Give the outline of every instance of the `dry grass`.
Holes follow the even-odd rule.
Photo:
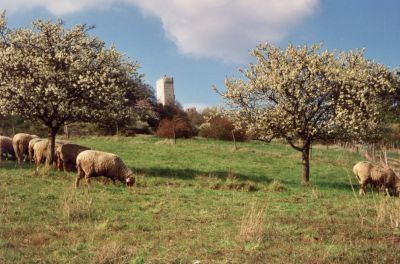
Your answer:
[[[269,184],[268,188],[269,190],[277,192],[282,192],[287,190],[286,186],[280,181],[278,180],[274,180]]]
[[[93,199],[90,194],[89,188],[83,188],[83,194],[79,193],[77,190],[73,189],[64,193],[62,200],[62,207],[61,205],[63,216],[67,220],[68,225],[72,221],[91,219],[93,214],[93,210],[92,207],[93,203]]]
[[[376,212],[376,221],[377,227],[382,226],[388,227],[396,229],[400,228],[400,200],[396,197],[395,197],[386,196],[379,199],[375,206]]]
[[[131,247],[125,246],[122,241],[110,241],[103,244],[103,245],[96,249],[92,264],[111,264],[133,263],[136,261],[130,261],[135,253],[136,249]]]
[[[253,203],[247,213],[243,216],[241,220],[239,233],[237,237],[237,241],[244,243],[261,243],[264,238],[265,234],[265,230],[266,212],[267,207],[265,206],[261,207],[257,206]]]
[[[155,144],[168,145],[174,145],[174,140],[172,139],[165,139],[155,142]]]

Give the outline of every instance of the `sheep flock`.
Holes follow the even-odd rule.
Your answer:
[[[90,179],[92,177],[104,176],[112,180],[115,185],[117,180],[131,187],[135,182],[135,178],[132,172],[116,154],[93,150],[87,147],[79,145],[63,140],[55,140],[55,159],[53,164],[58,170],[71,171],[78,171],[75,186],[79,187],[79,182],[83,177],[89,185]],[[12,138],[4,136],[0,136],[0,159],[15,160],[20,164],[27,162],[34,163],[37,170],[46,161],[48,150],[48,139],[39,138],[38,136],[25,133],[18,133]]]

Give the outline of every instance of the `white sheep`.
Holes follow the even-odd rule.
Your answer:
[[[115,183],[116,179],[130,186],[134,185],[135,179],[132,172],[123,162],[117,155],[110,153],[92,150],[86,150],[77,155],[76,163],[78,171],[75,184],[76,188],[78,188],[80,179],[85,178],[89,185],[91,177],[104,176],[111,179]]]
[[[37,136],[24,133],[19,133],[15,135],[14,136],[12,142],[13,142],[13,146],[15,154],[19,164],[21,164],[24,160],[24,156],[27,157],[28,157],[29,153],[28,152],[29,143],[33,138],[37,138]]]
[[[353,167],[353,171],[359,182],[360,186],[359,194],[366,194],[365,189],[367,184],[380,188],[384,188],[385,192],[389,194],[393,194],[398,195],[400,191],[400,178],[398,178],[394,171],[387,166],[382,167],[376,166],[369,162],[363,161],[358,163]]]
[[[42,141],[46,141],[47,139],[38,138],[34,138],[29,141],[28,148],[28,152],[29,160],[30,162],[34,161],[34,146],[37,142]]]
[[[40,164],[44,163],[47,157],[48,147],[48,140],[37,141],[33,146],[33,153],[34,161],[37,169],[40,165]],[[64,144],[66,141],[56,140],[55,143],[55,148],[56,148]],[[54,164],[56,161],[57,160],[54,160]]]

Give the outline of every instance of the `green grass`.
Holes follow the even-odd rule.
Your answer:
[[[400,203],[398,198],[388,198],[370,191],[366,197],[359,197],[353,193],[350,181],[358,188],[351,169],[355,162],[363,159],[360,155],[335,148],[313,147],[311,168],[311,186],[300,186],[300,154],[285,145],[275,143],[267,144],[258,142],[238,143],[239,149],[234,152],[232,143],[202,139],[180,140],[174,146],[167,141],[149,136],[139,136],[134,138],[100,137],[72,139],[77,143],[96,149],[118,154],[137,175],[137,185],[131,189],[121,185],[104,184],[101,178],[94,180],[88,188],[83,181],[79,189],[74,188],[75,173],[55,172],[44,169],[36,174],[29,164],[19,168],[12,162],[3,162],[0,166],[0,263],[192,263],[197,260],[203,263],[400,263],[400,231],[394,220],[400,220]]]

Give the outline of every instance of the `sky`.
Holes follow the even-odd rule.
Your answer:
[[[10,0],[0,0],[0,10],[6,10],[9,26],[13,28],[30,26],[31,22],[36,19],[54,20],[60,18],[69,26],[76,24],[89,24],[97,27],[89,33],[102,39],[108,46],[113,45],[128,58],[139,62],[145,82],[154,87],[156,80],[165,75],[174,77],[175,98],[185,107],[194,106],[198,109],[222,104],[220,96],[213,90],[214,86],[223,91],[225,77],[241,78],[239,68],[244,68],[253,60],[249,54],[257,45],[266,42],[284,48],[290,43],[297,45],[323,43],[323,49],[340,51],[364,48],[366,57],[394,69],[400,67],[400,0],[394,0]]]

